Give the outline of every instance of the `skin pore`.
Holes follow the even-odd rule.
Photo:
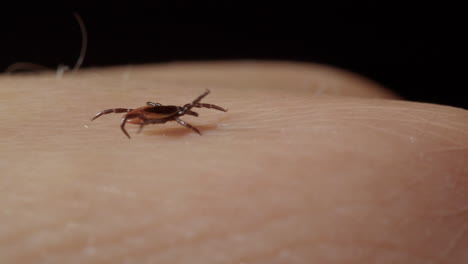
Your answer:
[[[319,65],[247,61],[243,62],[181,63],[82,70],[58,78],[52,73],[0,76],[0,150],[0,263],[266,263],[467,263],[468,256],[468,112],[454,107],[403,101],[377,84],[347,72]],[[201,130],[202,136],[174,122],[147,126],[137,135],[138,126],[127,124],[130,140],[119,129],[122,114],[109,114],[91,122],[90,118],[105,108],[137,108],[150,101],[168,105],[185,105],[208,89],[212,91],[202,102],[215,104],[228,109],[226,113],[208,109],[196,109],[200,117],[184,116],[180,118]]]

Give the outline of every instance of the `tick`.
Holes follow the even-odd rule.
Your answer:
[[[125,128],[126,123],[140,125],[138,132],[139,133],[145,125],[154,124],[162,124],[171,121],[176,121],[181,125],[194,131],[201,135],[200,131],[193,126],[178,118],[184,115],[190,115],[198,117],[198,113],[191,110],[194,107],[215,109],[220,111],[227,112],[227,110],[223,108],[213,104],[200,103],[201,100],[211,92],[207,90],[193,101],[183,106],[166,105],[162,105],[159,103],[147,102],[146,105],[135,109],[120,108],[106,109],[96,114],[91,120],[92,121],[103,115],[114,113],[126,113],[123,117],[121,123],[121,129],[126,136],[130,139],[130,137]]]

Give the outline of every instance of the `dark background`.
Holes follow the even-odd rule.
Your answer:
[[[447,8],[434,6],[425,9],[382,4],[362,3],[335,3],[326,6],[297,4],[285,2],[276,5],[272,2],[241,5],[236,2],[156,1],[149,5],[115,5],[106,9],[77,8],[44,13],[32,10],[5,14],[0,19],[2,33],[0,69],[4,70],[14,62],[32,62],[55,68],[60,64],[73,66],[80,52],[81,32],[72,12],[79,13],[87,26],[89,43],[83,67],[90,67],[191,60],[251,59],[296,61],[322,63],[343,68],[361,74],[382,84],[409,100],[436,103],[468,108],[468,100],[465,94],[467,83],[464,50],[468,47],[462,39],[467,32],[459,18],[456,7]]]

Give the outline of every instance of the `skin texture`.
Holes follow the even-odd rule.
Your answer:
[[[84,70],[58,78],[53,74],[0,76],[0,263],[274,263],[468,263],[468,111],[451,107],[403,101],[373,82],[340,70],[317,65],[265,62],[219,62],[154,65]],[[207,89],[212,91],[203,101],[230,109],[227,113],[206,109],[197,109],[200,117],[185,116],[180,118],[201,130],[202,136],[174,122],[146,127],[141,134],[135,134],[139,126],[126,126],[133,139],[128,140],[119,127],[122,114],[109,114],[91,122],[89,118],[103,109],[119,107],[137,108],[149,101],[183,106]]]

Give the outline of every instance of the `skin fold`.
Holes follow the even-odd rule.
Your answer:
[[[0,76],[0,263],[270,263],[468,263],[468,111],[454,107],[403,101],[374,82],[341,70],[312,64],[243,61],[207,63],[179,63],[83,70],[57,77],[54,73]],[[185,105],[207,89],[212,92],[201,102],[215,104],[228,109],[226,113],[209,109],[196,109],[200,117],[184,116],[180,118],[200,129],[201,136],[175,122],[147,126],[137,135],[138,126],[127,124],[130,140],[119,129],[122,114],[109,114],[91,122],[90,117],[107,108],[137,108],[150,101],[168,105]]]

